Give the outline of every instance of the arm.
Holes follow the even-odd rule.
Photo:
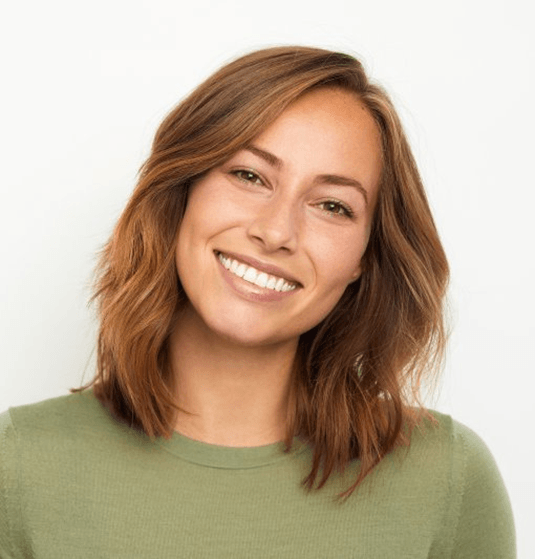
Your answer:
[[[510,501],[502,478],[493,457],[488,448],[478,435],[465,426],[455,422],[454,427],[454,449],[460,456],[460,486],[461,494],[451,559],[516,559],[516,544],[513,517]]]
[[[9,412],[0,413],[0,559],[21,559],[29,556],[28,544],[24,539],[18,475],[19,473],[16,434]]]

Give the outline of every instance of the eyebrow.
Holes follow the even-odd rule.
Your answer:
[[[368,194],[366,189],[356,180],[345,176],[330,174],[321,174],[314,179],[314,183],[319,184],[332,184],[342,186],[349,186],[354,187],[363,195],[366,205],[368,205]],[[265,160],[270,165],[279,170],[283,167],[283,161],[275,155],[252,144],[248,144],[244,149],[252,153]]]

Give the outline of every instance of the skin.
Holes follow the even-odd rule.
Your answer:
[[[277,156],[282,162],[280,169],[249,150],[242,150],[221,166],[213,169],[192,188],[185,215],[180,227],[176,256],[177,272],[189,300],[178,320],[171,339],[171,357],[177,381],[177,403],[193,415],[179,413],[175,429],[193,439],[225,446],[259,446],[283,440],[291,369],[300,335],[320,322],[335,306],[349,283],[355,281],[361,273],[361,260],[367,245],[381,170],[381,146],[378,128],[369,112],[354,94],[340,89],[324,88],[306,94],[295,102],[271,125],[253,141],[253,145]],[[240,279],[233,286],[225,280],[215,250],[242,254],[279,267],[299,281],[299,287],[281,301],[256,301],[253,294],[266,291]],[[358,181],[366,193],[367,203],[361,191],[353,186],[316,182],[317,176],[326,174],[339,175]],[[346,216],[347,207],[354,215]]]

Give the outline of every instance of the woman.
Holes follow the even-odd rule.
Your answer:
[[[136,188],[100,258],[95,291],[100,321],[97,372],[92,383],[68,396],[10,410],[2,416],[2,489],[0,551],[2,557],[353,557],[373,558],[514,557],[514,531],[507,493],[491,455],[477,435],[449,417],[416,405],[418,384],[437,368],[445,345],[443,303],[449,271],[413,158],[394,108],[382,89],[368,81],[359,61],[345,54],[307,47],[280,47],[256,51],[226,65],[182,101],[162,122]]]

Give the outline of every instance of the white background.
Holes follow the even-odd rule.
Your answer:
[[[495,456],[509,491],[516,519],[520,558],[535,557],[532,529],[535,497],[533,434],[535,315],[534,217],[535,205],[533,164],[535,117],[533,14],[528,1],[395,0],[310,2],[285,0],[208,2],[97,0],[85,3],[55,0],[11,2],[0,18],[1,119],[0,216],[1,250],[0,298],[0,409],[63,394],[92,376],[96,323],[86,305],[96,251],[104,244],[131,192],[158,123],[173,105],[220,65],[252,49],[281,44],[306,44],[350,52],[362,59],[369,72],[390,91],[408,131],[452,269],[450,298],[452,337],[440,394],[431,404],[470,426],[483,437]]]

